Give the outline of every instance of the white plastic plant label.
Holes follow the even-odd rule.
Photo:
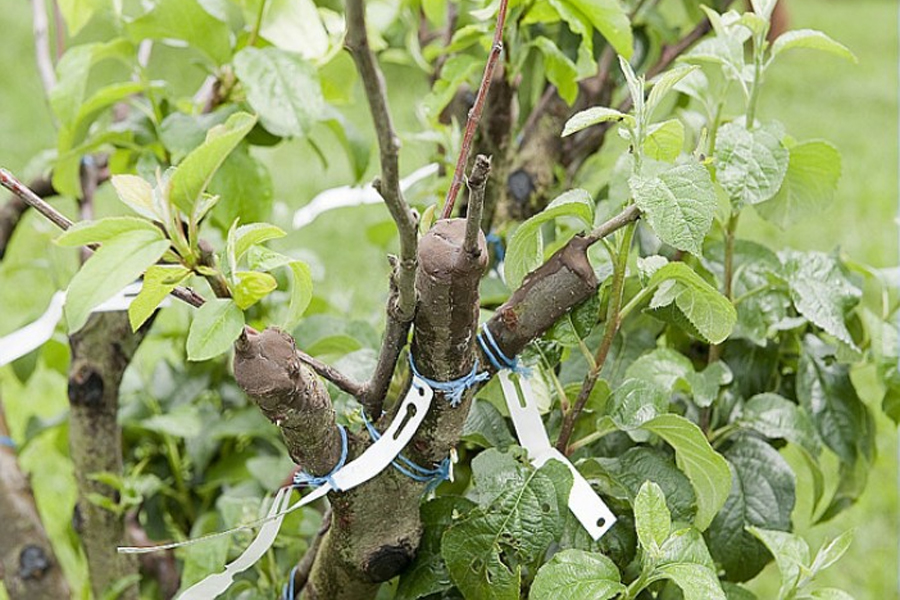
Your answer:
[[[209,576],[183,592],[178,600],[206,600],[218,597],[230,587],[235,576],[254,565],[274,543],[285,515],[322,497],[332,490],[331,485],[327,483],[320,486],[291,506],[287,506],[292,488],[288,487],[279,490],[267,517],[255,522],[226,531],[183,542],[150,547],[119,547],[119,553],[144,553],[184,546],[254,527],[262,524],[259,533],[240,557],[227,565],[224,571]],[[421,424],[431,405],[433,392],[425,382],[414,377],[409,391],[401,404],[396,417],[386,431],[356,459],[337,471],[332,478],[339,490],[347,490],[366,482],[388,467],[409,442]]]
[[[44,313],[35,321],[8,335],[0,337],[0,366],[3,366],[35,350],[51,339],[57,325],[62,318],[66,295],[65,291],[59,291],[52,296],[50,304]],[[103,303],[96,307],[92,312],[110,312],[127,310],[141,289],[141,282],[134,282]],[[170,301],[167,297],[159,306],[163,307],[170,305]]]
[[[502,390],[521,446],[527,450],[532,463],[537,469],[551,459],[558,460],[568,467],[573,476],[573,484],[570,492],[568,504],[569,508],[592,538],[596,540],[606,533],[616,521],[616,517],[569,460],[551,444],[535,402],[530,383],[527,377],[519,377],[516,383],[505,369],[498,374]]]

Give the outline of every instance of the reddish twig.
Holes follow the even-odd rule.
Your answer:
[[[479,124],[498,59],[502,51],[502,38],[506,19],[508,0],[501,0],[496,23],[492,48],[486,64],[482,80],[473,106],[469,113],[464,136],[454,174],[446,199],[441,218],[446,219],[450,217],[457,196],[462,184],[464,172],[466,167],[478,124]]]

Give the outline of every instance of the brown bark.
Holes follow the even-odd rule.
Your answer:
[[[97,597],[122,578],[138,574],[135,555],[118,554],[116,548],[126,542],[124,517],[99,506],[89,500],[92,494],[100,494],[116,504],[120,498],[116,490],[95,480],[92,476],[102,473],[110,473],[121,478],[123,471],[121,431],[117,423],[119,387],[124,373],[149,325],[136,334],[132,333],[126,312],[93,314],[83,329],[69,337],[73,360],[70,365],[68,393],[70,405],[70,451],[74,466],[78,491],[77,510],[80,522],[79,533],[87,556],[92,588]],[[139,590],[135,584],[128,587],[119,598],[137,599]]]
[[[22,199],[16,196],[12,196],[0,209],[0,261],[4,257],[6,250],[14,232],[19,222],[28,208],[28,204]],[[41,178],[31,182],[29,186],[36,194],[42,198],[46,198],[55,195],[55,190],[53,188],[49,178]]]
[[[56,600],[69,597],[69,589],[63,573],[55,556],[37,511],[30,485],[18,465],[14,449],[0,445],[0,525],[0,577],[11,600]],[[8,436],[9,432],[0,405],[0,436]]]

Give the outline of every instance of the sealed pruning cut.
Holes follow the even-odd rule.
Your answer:
[[[817,30],[773,31],[774,0],[704,3],[567,0],[539,2],[374,2],[160,0],[133,6],[66,0],[59,7],[66,36],[37,42],[38,58],[57,132],[51,148],[34,163],[37,191],[79,200],[43,202],[3,169],[0,180],[18,199],[0,208],[0,301],[7,317],[0,384],[20,462],[35,482],[47,531],[72,589],[33,597],[67,597],[73,591],[126,598],[197,596],[513,600],[753,600],[748,582],[774,560],[780,574],[778,600],[850,597],[817,579],[849,550],[851,535],[839,535],[816,552],[792,529],[795,504],[811,523],[827,521],[858,502],[875,458],[874,403],[899,413],[894,295],[879,272],[840,252],[805,251],[746,239],[746,210],[783,229],[815,218],[841,198],[842,156],[826,139],[795,139],[766,86],[785,56],[804,50],[853,61],[851,50]],[[174,574],[141,572],[114,549],[148,553],[171,541],[179,547]],[[340,208],[293,230],[285,217],[328,197]],[[56,238],[21,217],[26,205],[66,230]],[[7,491],[0,480],[0,521],[20,522],[5,512]],[[70,337],[52,328],[62,312]],[[70,529],[75,502],[84,527]],[[37,330],[45,345],[20,343]],[[58,60],[44,50],[67,44]]]

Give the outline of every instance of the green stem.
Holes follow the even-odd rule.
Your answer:
[[[644,288],[633,297],[620,311],[619,316],[620,321],[623,321],[630,313],[647,299],[656,290],[657,286],[655,285]]]
[[[574,430],[575,422],[583,410],[605,363],[621,322],[620,311],[622,305],[625,277],[630,248],[632,243],[635,226],[633,222],[624,228],[614,265],[613,279],[607,315],[605,332],[600,345],[595,355],[594,366],[589,371],[584,380],[575,403],[571,410],[565,414],[559,437],[556,446],[560,452],[566,453],[568,448],[568,442]]]
[[[254,27],[248,39],[247,46],[254,46],[258,40],[266,5],[266,0],[261,0],[260,2],[256,20]]]

